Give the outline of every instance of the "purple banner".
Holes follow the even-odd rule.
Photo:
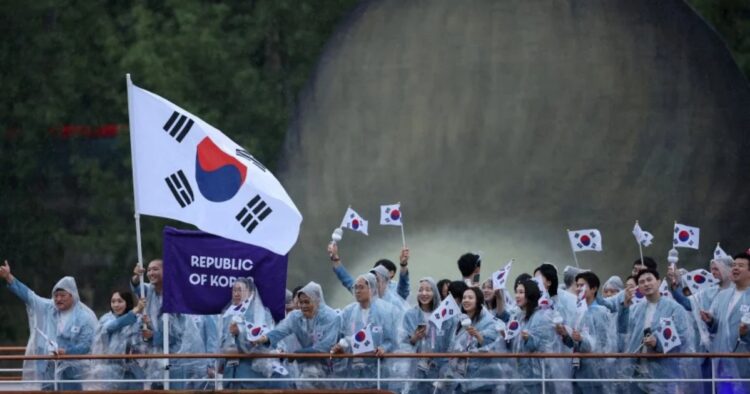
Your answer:
[[[165,227],[163,233],[164,290],[163,297],[163,311],[168,313],[207,314],[220,314],[231,298],[231,286],[238,277],[252,277],[265,306],[270,310],[275,320],[279,321],[284,317],[285,291],[288,257],[275,254],[263,248],[223,238],[200,231],[192,230],[180,230],[170,227]]]

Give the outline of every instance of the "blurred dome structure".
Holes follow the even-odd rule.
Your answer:
[[[340,247],[342,261],[353,276],[370,268],[378,257],[397,261],[402,239],[398,227],[379,226],[379,204],[401,202],[406,239],[412,255],[410,263],[412,294],[420,277],[459,279],[456,260],[465,251],[483,251],[483,279],[515,257],[512,278],[548,260],[561,268],[574,262],[565,229],[597,228],[602,231],[604,252],[578,253],[581,267],[594,269],[603,280],[611,274],[626,275],[639,253],[631,231],[635,220],[655,236],[654,244],[643,251],[665,266],[675,221],[701,228],[700,251],[680,249],[680,266],[706,267],[717,240],[731,254],[750,246],[750,226],[744,214],[750,206],[750,88],[723,41],[683,0],[595,2],[563,1],[475,1],[458,3],[448,0],[412,1],[363,1],[347,17],[328,44],[298,104],[298,112],[287,137],[278,175],[304,216],[300,238],[290,256],[289,286],[320,280],[333,299],[350,302],[332,272],[324,249],[349,204],[370,222],[370,236],[345,231]]]

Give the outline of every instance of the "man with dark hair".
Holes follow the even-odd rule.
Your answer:
[[[459,257],[457,262],[458,268],[462,276],[462,280],[469,286],[480,286],[474,278],[480,274],[481,264],[481,259],[478,254],[470,253],[466,253]]]
[[[568,347],[572,347],[575,353],[606,353],[616,350],[616,337],[609,335],[610,325],[610,316],[606,308],[594,303],[600,284],[599,278],[592,271],[582,271],[575,276],[576,288],[580,290],[585,288],[585,301],[588,305],[584,314],[576,316],[576,323],[573,328],[573,332],[570,336],[564,330],[563,340]],[[607,376],[606,368],[610,364],[604,363],[597,359],[581,359],[578,367],[574,369],[574,378],[583,380],[588,379],[601,379]],[[600,382],[592,382],[574,381],[574,393],[590,393],[604,392],[604,385]]]
[[[647,269],[651,269],[657,272],[657,265],[656,261],[652,258],[648,256],[644,256],[642,262],[640,258],[633,262],[633,267],[631,275],[635,276],[641,271]]]
[[[451,281],[448,287],[448,293],[455,298],[457,305],[461,305],[464,292],[470,287],[463,281]]]
[[[657,339],[656,333],[669,328],[670,334],[680,338],[681,344],[671,348],[668,353],[695,353],[695,334],[690,323],[689,316],[683,307],[670,298],[661,297],[659,290],[660,284],[658,272],[650,267],[640,271],[635,278],[640,292],[646,297],[646,302],[632,304],[636,288],[627,288],[623,305],[618,314],[618,333],[627,334],[624,353],[639,353],[643,351],[651,353],[666,353],[663,348],[664,344]],[[634,377],[640,379],[684,379],[700,374],[694,361],[687,359],[668,358],[658,359],[633,359],[628,362],[624,378]],[[659,383],[632,383],[631,392],[686,392],[686,383],[669,382]]]
[[[747,322],[747,317],[750,317],[750,266],[750,254],[744,252],[734,256],[731,271],[731,276],[735,287],[726,289],[720,291],[713,301],[709,311],[700,311],[702,320],[707,324],[710,333],[715,334],[710,347],[710,353],[740,353],[747,354],[750,350],[750,326]],[[717,372],[718,378],[750,378],[750,358],[739,358],[735,359],[717,359]],[[746,393],[750,392],[750,382],[719,382],[717,392]]]
[[[344,287],[351,292],[353,291],[354,280],[342,264],[338,251],[338,245],[332,242],[328,246],[328,254],[333,266],[333,270],[336,275]],[[409,295],[409,272],[407,267],[409,258],[409,248],[402,248],[400,256],[400,266],[401,268],[397,285],[391,282],[387,285],[391,288],[396,287],[396,291],[400,297],[406,300]],[[389,271],[390,280],[396,275],[396,267],[394,263],[387,259],[380,259],[372,267],[383,266]]]

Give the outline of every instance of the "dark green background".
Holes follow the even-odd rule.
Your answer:
[[[0,2],[2,38],[0,45],[0,103],[0,259],[9,259],[14,273],[42,296],[48,297],[53,283],[64,275],[75,275],[83,298],[99,315],[107,309],[111,290],[125,284],[136,258],[127,110],[124,74],[130,72],[135,83],[171,100],[220,129],[274,170],[285,134],[294,113],[296,97],[308,79],[325,44],[338,23],[355,4],[355,0],[277,0],[222,3],[193,1],[9,1]],[[690,4],[720,32],[746,76],[750,74],[750,1],[691,0]],[[0,344],[25,344],[27,328],[23,305],[5,290],[0,290]],[[115,138],[62,138],[52,131],[66,125],[99,126],[105,124],[125,125]],[[141,219],[145,259],[160,255],[160,230],[167,221],[145,217]]]

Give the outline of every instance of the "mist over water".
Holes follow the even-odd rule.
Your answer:
[[[346,231],[339,248],[343,263],[353,276],[369,270],[377,259],[385,257],[397,263],[402,240],[398,227],[379,227],[379,205],[401,202],[407,242],[412,254],[410,265],[411,293],[415,293],[419,277],[458,279],[457,258],[467,251],[483,252],[482,279],[515,257],[511,279],[549,260],[561,270],[574,262],[565,229],[600,229],[605,251],[578,253],[581,267],[593,269],[603,282],[612,274],[627,276],[639,254],[631,232],[635,219],[656,238],[643,254],[656,258],[664,274],[675,220],[701,229],[700,250],[680,249],[680,266],[690,269],[707,266],[717,241],[731,254],[750,246],[750,224],[744,217],[750,206],[750,133],[750,87],[718,35],[683,1],[538,2],[477,0],[456,7],[453,1],[364,1],[349,15],[327,45],[316,70],[300,99],[277,174],[304,217],[298,242],[290,254],[288,288],[315,280],[323,285],[328,302],[338,307],[352,300],[334,276],[325,247],[349,204],[370,223],[370,237]]]

